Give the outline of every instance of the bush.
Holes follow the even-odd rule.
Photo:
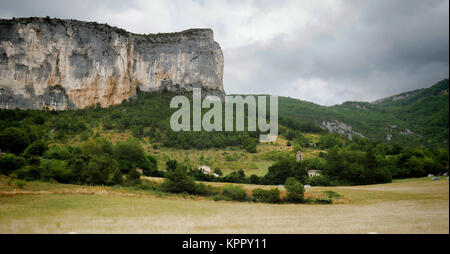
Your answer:
[[[150,168],[149,161],[142,146],[138,140],[134,138],[130,138],[124,142],[120,142],[115,146],[114,151],[114,157],[119,163],[120,170],[124,173],[128,173],[129,171],[138,167],[143,169]]]
[[[69,167],[68,169],[67,162],[65,161],[53,159],[51,160],[42,160],[41,163],[42,170],[41,171],[41,177],[46,180],[56,180],[57,182],[64,183],[70,183],[74,179],[75,175]]]
[[[237,183],[244,183],[246,182],[245,173],[241,168],[240,170],[236,171],[230,173],[224,177],[223,176],[223,180],[224,182]]]
[[[122,160],[123,159],[119,159],[117,160],[119,168],[122,173],[127,174],[132,171],[136,169],[136,163],[135,163],[132,161],[126,159]]]
[[[287,194],[286,199],[291,202],[298,203],[300,203],[304,201],[304,189],[303,185],[294,178],[292,177],[291,177],[286,180],[284,186],[287,191]]]
[[[327,195],[329,199],[337,198],[341,198],[342,196],[342,195],[334,191],[328,190],[327,191],[323,191],[323,193]]]
[[[164,176],[164,172],[158,170],[157,165],[157,161],[156,157],[152,156],[153,155],[148,155],[145,160],[141,165],[143,171],[143,175],[148,176],[162,177]]]
[[[252,184],[260,184],[261,180],[260,182],[260,177],[256,175],[252,174],[249,178],[249,183]]]
[[[332,204],[333,200],[330,198],[316,198],[315,200],[314,198],[314,203],[317,204]]]
[[[48,149],[48,147],[46,143],[40,140],[34,141],[31,145],[26,148],[24,152],[24,156],[28,158],[28,157],[35,156],[42,156]]]
[[[172,171],[176,169],[178,164],[176,160],[171,160],[171,159],[167,161],[166,164],[166,170],[168,171]]]
[[[242,186],[238,185],[236,185],[228,184],[224,186],[221,196],[223,197],[223,199],[231,201],[245,201],[246,199],[247,198],[245,189]]]
[[[217,189],[217,188],[214,187],[209,185],[206,185],[202,183],[197,183],[195,187],[195,194],[205,196],[211,196],[216,195],[219,193]]]
[[[281,203],[280,192],[278,188],[273,188],[269,190],[266,190],[259,188],[252,190],[253,200],[257,202],[276,203]]]
[[[8,153],[0,157],[0,173],[6,175],[10,174],[11,172],[20,168],[24,166],[25,164],[25,159],[23,158],[10,153]]]
[[[51,146],[44,154],[44,157],[48,159],[66,160],[72,158],[71,148],[69,146],[65,145],[53,145],[55,146]]]
[[[86,169],[83,173],[85,183],[96,185],[99,184],[113,185],[122,183],[123,179],[121,171],[119,169],[117,162],[111,157],[107,155],[101,156],[95,156],[90,159]]]
[[[142,180],[140,184],[137,187],[142,190],[157,190],[158,188],[158,183],[153,181],[146,180]]]
[[[217,174],[219,176],[223,176],[223,172],[218,168],[215,168],[213,171],[213,173]]]
[[[23,180],[16,180],[15,183],[16,186],[21,189],[22,188],[25,186],[26,186],[27,182]]]
[[[111,156],[107,154],[99,155],[95,155],[79,154],[68,161],[68,166],[74,174],[74,178],[70,181],[73,183],[77,183],[93,185],[98,185],[102,184],[107,185],[113,185],[122,183],[123,179],[122,174],[119,169],[118,164]]]
[[[29,181],[33,180],[37,180],[41,178],[41,168],[38,166],[40,165],[27,165],[25,167],[15,171],[14,172],[17,176],[17,178]]]
[[[271,184],[276,185],[284,184],[289,177],[294,177],[297,179],[302,180],[307,178],[307,173],[305,168],[303,164],[295,161],[294,157],[289,157],[285,158],[281,157],[271,166],[269,167],[268,172],[264,177],[267,182]]]
[[[22,130],[17,128],[12,127],[4,129],[1,133],[0,131],[0,150],[4,152],[12,153],[18,155],[22,153],[28,146],[31,143],[29,138],[25,131]]]
[[[332,186],[334,185],[330,178],[326,176],[313,176],[305,181],[305,184],[308,184],[312,186]]]
[[[195,182],[193,178],[189,176],[188,175],[186,169],[183,165],[178,165],[176,169],[175,170],[166,172],[166,178],[165,178],[163,183],[162,184],[162,189],[167,192],[177,193],[181,193],[185,192],[191,194],[195,194],[196,190]]]
[[[106,153],[110,155],[114,152],[113,151],[112,143],[108,140],[104,138],[100,137],[95,137],[97,138],[90,138],[86,141],[81,144],[81,148],[83,153],[90,155],[101,155]]]
[[[126,181],[125,184],[130,186],[139,185],[141,184],[140,175],[140,173],[135,169],[133,169],[129,171],[126,177]]]

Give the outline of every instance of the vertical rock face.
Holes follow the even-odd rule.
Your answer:
[[[103,107],[117,104],[135,95],[138,88],[142,91],[176,90],[181,89],[190,90],[194,87],[200,87],[219,93],[223,93],[222,79],[223,75],[223,55],[219,44],[214,41],[212,29],[192,29],[176,33],[141,35],[129,33],[121,29],[101,24],[70,20],[35,18],[24,19],[0,20],[0,108],[64,109],[82,108],[99,103]]]

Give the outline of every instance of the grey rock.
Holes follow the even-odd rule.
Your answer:
[[[333,121],[323,121],[321,125],[320,126],[325,129],[330,130],[328,131],[333,132],[341,134],[347,136],[351,141],[353,136],[353,135],[357,135],[357,136],[365,138],[366,137],[362,134],[353,130],[352,127],[342,122],[335,120]]]
[[[214,41],[212,29],[190,29],[182,32],[144,35],[134,34],[121,29],[93,22],[40,18],[0,19],[0,108],[64,109],[81,108],[96,104],[106,107],[135,97],[138,89],[145,92],[154,91],[190,91],[195,87],[204,88],[208,93],[223,96],[223,53],[218,43]]]

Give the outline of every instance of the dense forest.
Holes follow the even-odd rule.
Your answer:
[[[283,117],[289,117],[313,123],[318,125],[325,121],[332,121],[336,120],[351,126],[353,130],[362,134],[369,139],[394,144],[398,143],[407,146],[423,146],[431,148],[448,148],[449,122],[449,86],[448,79],[445,79],[428,88],[420,89],[390,97],[370,103],[368,102],[346,102],[342,104],[329,107],[322,106],[312,103],[290,98],[280,97],[279,102],[279,115]],[[386,138],[390,134],[390,141]]]

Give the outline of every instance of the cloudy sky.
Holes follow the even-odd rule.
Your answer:
[[[227,93],[262,93],[293,97],[325,105],[332,105],[349,100],[370,101],[405,91],[429,86],[440,80],[449,76],[449,0],[373,0],[369,1],[349,0],[274,1],[264,0],[255,1],[157,0],[153,1],[135,0],[117,0],[95,1],[90,0],[66,1],[41,0],[37,1],[0,1],[0,18],[45,16],[103,22],[137,33],[173,32],[196,27],[208,27],[214,30],[216,40],[222,47],[225,63],[224,88]]]

